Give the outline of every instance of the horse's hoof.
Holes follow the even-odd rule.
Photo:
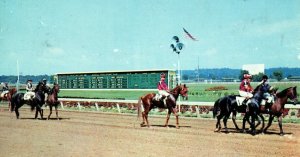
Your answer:
[[[221,130],[220,126],[219,128],[217,128],[216,127],[215,132],[220,132]]]
[[[284,136],[284,134],[282,133],[280,133],[280,136]]]

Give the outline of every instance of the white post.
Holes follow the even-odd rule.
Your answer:
[[[96,109],[98,112],[99,110],[98,103],[97,102],[95,103]]]
[[[19,90],[19,63],[17,59],[17,81],[16,88],[18,92]]]
[[[80,111],[81,109],[81,107],[80,102],[77,102],[77,106],[78,105],[77,107],[79,108]]]
[[[177,62],[178,66],[177,64],[178,68],[178,84],[182,83],[181,82],[181,78],[180,67],[180,53],[178,53],[178,64]]]
[[[182,84],[181,83],[181,78],[180,65],[180,53],[178,53],[178,85]],[[179,104],[181,100],[180,96],[179,95],[178,100]],[[179,107],[180,107],[180,106],[179,105]],[[180,110],[179,109],[179,111],[180,111]]]
[[[118,112],[121,113],[120,107],[118,103],[116,104],[117,106]]]
[[[200,107],[196,106],[196,114],[198,118],[200,117],[200,113],[199,108]]]
[[[60,105],[61,103],[61,108],[64,109],[63,102],[61,100]]]

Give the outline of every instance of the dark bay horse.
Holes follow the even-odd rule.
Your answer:
[[[256,120],[260,112],[259,107],[262,101],[263,97],[263,92],[259,90],[255,92],[253,97],[250,99],[250,103],[248,103],[248,112],[247,110],[243,119],[243,125],[242,132],[245,132],[245,124],[247,120],[250,125],[251,131],[252,136],[253,135],[257,134],[256,133],[255,118]],[[251,121],[249,121],[249,119],[251,116]],[[262,121],[264,121],[264,118],[262,117]],[[263,125],[262,130],[264,126],[265,125]],[[263,115],[259,115],[261,116]]]
[[[290,87],[276,94],[275,102],[273,104],[270,109],[269,116],[269,121],[267,126],[264,130],[265,134],[266,133],[268,128],[270,127],[275,116],[278,118],[278,124],[280,129],[280,133],[281,137],[284,133],[283,132],[282,125],[282,121],[284,109],[285,104],[287,103],[288,99],[292,100],[294,103],[295,106],[297,102],[297,89],[296,85],[295,87]],[[261,109],[262,113],[265,113],[265,109],[261,107]]]
[[[45,105],[45,93],[48,93],[48,88],[44,85],[41,83],[39,83],[36,88],[35,91],[35,97],[31,100],[27,100],[29,101],[24,100],[24,93],[16,93],[12,96],[11,103],[11,112],[15,111],[17,119],[19,119],[19,113],[18,109],[25,104],[27,104],[31,106],[31,110],[33,111],[35,107],[36,109],[35,119],[36,119],[38,115],[38,111],[40,114],[42,120],[43,118],[43,112],[42,107],[44,103]]]
[[[236,122],[236,117],[237,113],[246,113],[246,106],[240,105],[242,106],[239,106],[236,99],[239,95],[230,95],[217,99],[214,104],[213,115],[214,119],[216,116],[217,120],[215,132],[217,132],[221,130],[221,124],[220,122],[222,118],[223,120],[225,132],[228,132],[227,126],[227,122],[232,112],[232,120],[237,130],[240,130]],[[264,119],[262,115],[260,114],[256,115],[254,115],[257,120],[258,118],[258,123],[255,127],[259,126],[262,122],[262,126],[261,130],[263,129],[264,125]],[[247,119],[249,114],[248,114],[246,118],[246,119],[250,124],[254,122],[253,121],[251,122]],[[255,91],[256,92],[260,89],[256,88]],[[257,117],[258,115],[260,118],[260,119]]]
[[[9,112],[11,109],[11,99],[13,95],[17,92],[16,88],[11,88],[13,89],[10,89],[8,93],[3,96],[5,97],[1,98],[0,99],[1,102],[3,100],[8,101],[9,105]]]
[[[53,105],[55,108],[56,116],[57,120],[59,120],[58,115],[58,110],[57,110],[59,102],[58,100],[59,86],[58,84],[54,84],[53,88],[51,89],[49,93],[46,101],[46,105],[49,105],[50,110],[50,114],[49,114],[47,119],[50,119],[50,117],[52,113],[52,109]]]
[[[147,94],[141,97],[140,98],[138,102],[138,117],[140,116],[141,110],[143,110],[142,113],[143,123],[142,121],[141,126],[143,126],[146,124],[149,128],[150,126],[148,120],[148,114],[152,108],[153,109],[154,107],[163,108],[167,108],[168,110],[165,126],[167,127],[170,116],[171,112],[172,113],[175,115],[176,119],[176,127],[178,130],[179,126],[178,116],[176,108],[176,102],[179,96],[179,94],[183,97],[187,99],[188,95],[187,96],[188,89],[186,85],[185,84],[183,85],[179,85],[170,91],[170,95],[168,96],[166,100],[166,104],[165,105],[162,101],[158,101],[154,99],[152,98],[154,98],[156,94],[154,93]]]

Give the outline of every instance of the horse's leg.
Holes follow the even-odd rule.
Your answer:
[[[56,116],[57,120],[59,120],[58,113],[58,105],[55,106]]]
[[[179,129],[179,120],[176,108],[172,108],[172,111],[176,118],[176,128]]]
[[[143,111],[142,114],[142,118],[143,120],[141,124],[140,125],[142,128],[144,126],[146,122],[145,115],[145,111]]]
[[[255,119],[259,120],[258,121],[258,122],[255,126],[256,129],[261,123],[261,119],[259,119],[258,115],[255,115]]]
[[[255,123],[256,116],[253,114],[251,116],[251,134],[254,135],[256,134]]]
[[[249,114],[247,113],[245,113],[243,120],[243,124],[241,132],[245,133],[245,128],[246,120],[249,124],[250,123],[249,120]]]
[[[227,122],[227,121],[229,117],[226,115],[223,120],[224,128],[226,133],[228,133]]]
[[[239,130],[239,128],[237,124],[236,123],[236,116],[237,112],[235,111],[233,111],[232,116],[232,120],[234,124],[236,129]]]
[[[36,108],[35,119],[37,119],[38,114],[38,110],[39,110],[37,106]]]
[[[263,132],[263,130],[265,125],[264,120],[265,122],[263,115],[261,114],[259,114],[259,118],[260,117],[262,122],[262,126],[260,130],[260,132],[264,133]]]
[[[272,115],[270,115],[268,124],[266,128],[264,129],[264,133],[266,133],[268,128],[270,127],[274,118],[274,116]]]
[[[17,107],[15,107],[16,118],[19,119],[19,112]]]
[[[255,128],[257,128],[261,123],[262,125],[260,131],[262,134],[263,132],[263,130],[265,126],[265,119],[263,115],[261,114],[260,114],[257,116],[256,117],[258,120],[258,124],[256,124]]]
[[[146,123],[149,129],[150,125],[148,119],[148,112],[145,112],[144,116],[145,118]]]
[[[278,123],[280,130],[280,136],[283,136],[284,135],[282,127],[282,116],[279,116],[278,119]]]
[[[50,112],[48,116],[47,120],[49,120],[52,113],[52,105],[49,105]]]
[[[8,105],[9,103],[8,110],[11,111],[11,101],[10,102],[9,100]]]
[[[170,115],[172,111],[169,109],[168,110],[167,117],[166,118],[165,127],[169,126],[168,125],[168,122],[170,118]]]
[[[217,116],[217,120],[215,132],[219,132],[221,129],[221,125],[220,120],[222,119],[223,115],[221,114]]]

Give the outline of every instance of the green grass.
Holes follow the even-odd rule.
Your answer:
[[[239,83],[218,83],[206,84],[202,83],[200,84],[186,84],[189,88],[189,101],[203,101],[212,102],[216,100],[221,97],[234,94],[238,94]],[[98,90],[94,91],[88,90],[60,90],[59,97],[85,98],[106,99],[115,99],[132,100],[136,100],[141,96],[152,92],[156,93],[157,91],[156,90],[150,91],[136,91],[130,90],[126,91],[122,90]],[[272,81],[271,85],[279,88],[279,91],[289,87],[294,86],[300,85],[300,83],[273,83]],[[227,90],[217,91],[205,91],[205,89],[211,88],[217,86],[223,86],[228,89]],[[251,84],[254,87],[259,83],[255,82]],[[297,88],[298,96],[300,92],[299,87]]]

